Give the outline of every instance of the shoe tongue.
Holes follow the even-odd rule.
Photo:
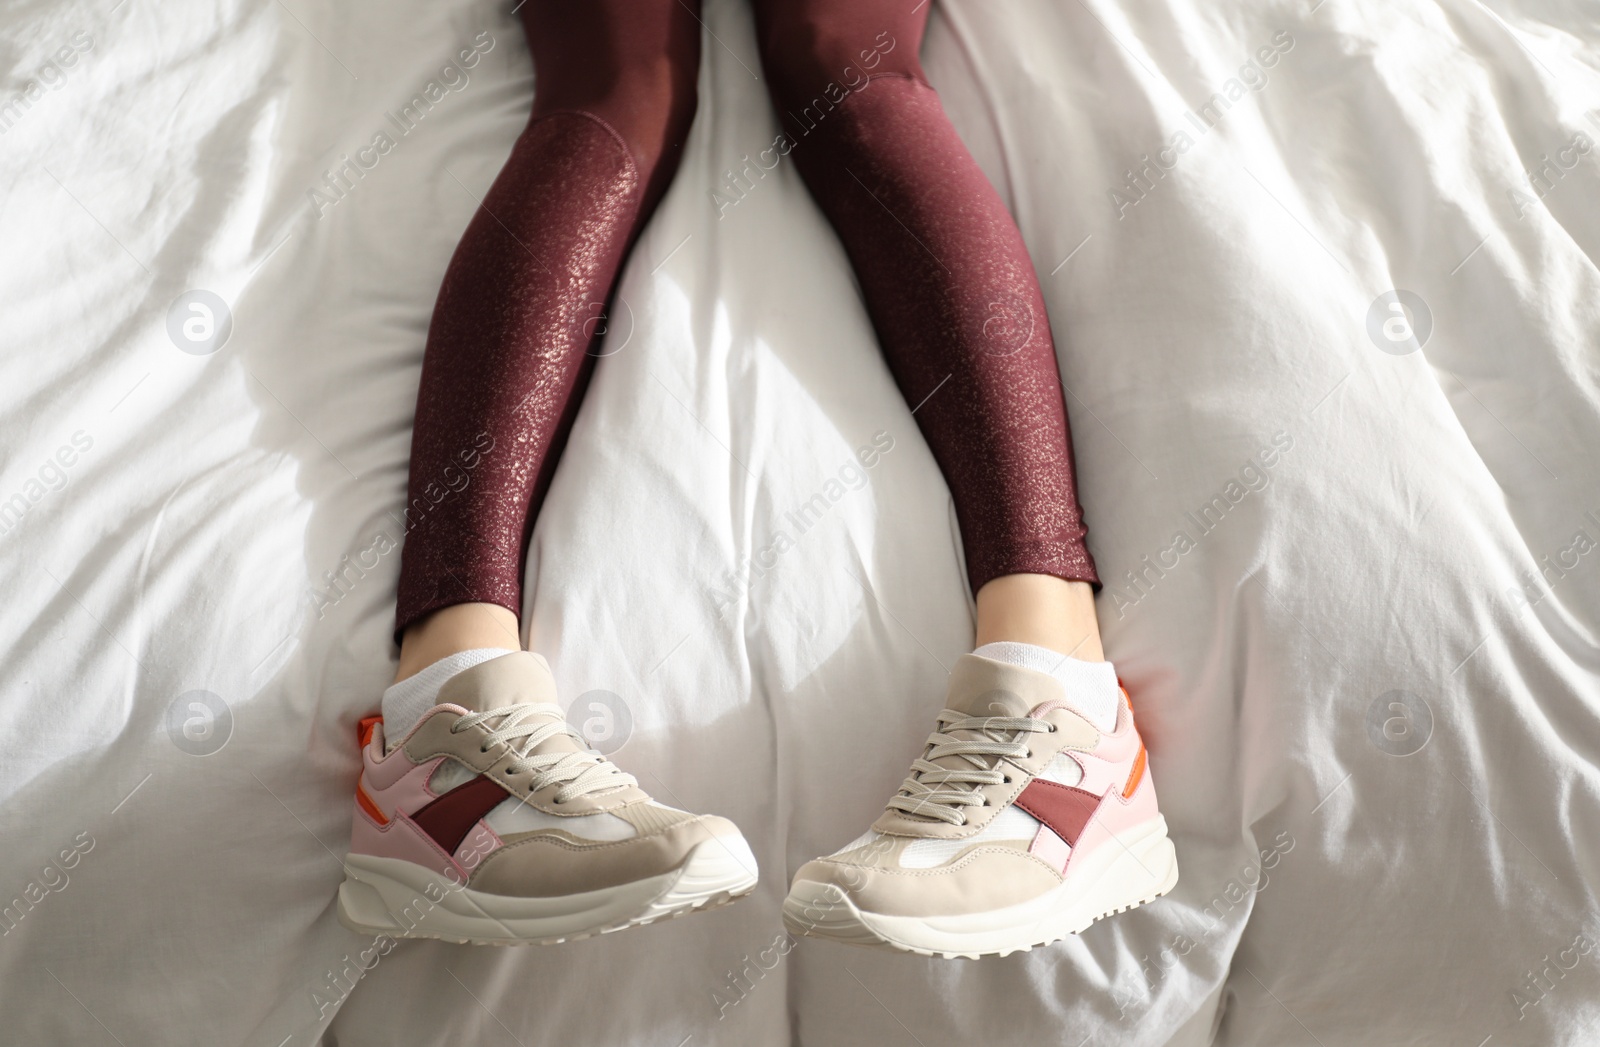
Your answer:
[[[1065,692],[1060,682],[1048,673],[970,654],[961,657],[952,669],[946,703],[948,708],[973,716],[1016,717],[1028,716],[1033,709],[1048,701],[1062,701]]]
[[[558,702],[556,685],[547,661],[536,653],[521,651],[494,658],[456,674],[441,689],[438,702],[454,704],[475,712],[487,712],[522,704],[542,705],[547,708],[538,711],[556,720],[565,720]],[[563,732],[543,740],[535,750],[541,753],[586,751],[571,734]],[[501,721],[489,720],[490,727]]]
[[[555,682],[545,658],[532,652],[520,651],[493,658],[456,674],[445,683],[439,693],[439,702],[457,705],[474,712],[485,712],[511,705],[526,703],[558,704]]]
[[[1051,674],[969,654],[958,659],[951,671],[946,702],[946,708],[975,717],[1026,717],[1041,703],[1062,700],[1064,687]],[[930,762],[950,770],[970,770],[978,767],[993,768],[997,757],[957,755],[940,756]],[[1017,736],[1013,733],[969,728],[948,732],[950,737],[967,741],[1011,741]],[[911,820],[933,822],[931,817],[903,814]]]

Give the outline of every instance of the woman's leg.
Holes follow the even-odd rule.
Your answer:
[[[549,665],[535,653],[516,650],[523,544],[577,403],[598,319],[629,245],[669,180],[693,113],[699,30],[691,0],[525,0],[521,6],[535,60],[538,90],[533,117],[469,228],[447,272],[430,331],[419,399],[411,473],[412,523],[404,554],[396,624],[403,635],[400,680],[384,693],[382,717],[361,723],[362,766],[338,907],[342,923],[364,934],[485,943],[560,942],[722,905],[754,889],[757,869],[748,845],[731,821],[661,806],[565,722]],[[420,885],[439,904],[415,912]]]
[[[924,77],[917,55],[929,7],[881,0],[757,0],[758,34],[768,86],[798,169],[840,236],[857,276],[885,356],[949,485],[963,538],[970,584],[977,597],[979,643],[1004,640],[1036,644],[1086,660],[1102,659],[1092,596],[1099,583],[1084,538],[1062,390],[1045,306],[1026,247],[1004,205],[962,143]]]
[[[672,0],[528,0],[520,6],[535,66],[536,92],[531,119],[462,239],[443,280],[429,333],[418,399],[396,625],[402,643],[399,678],[404,679],[451,653],[477,648],[517,649],[525,543],[590,371],[602,314],[626,252],[670,182],[694,116],[700,32],[693,4]]]
[[[783,908],[789,931],[942,956],[1005,955],[1074,934],[1101,917],[1150,900],[1174,886],[1176,866],[1130,711],[1102,654],[1092,603],[1096,574],[1084,541],[1061,385],[1043,301],[1028,254],[1009,215],[949,123],[916,58],[929,5],[895,0],[757,0],[758,30],[768,81],[798,169],[837,231],[854,267],[883,351],[951,488],[977,603],[979,649],[955,663],[935,732],[870,833],[835,854],[800,867]]]

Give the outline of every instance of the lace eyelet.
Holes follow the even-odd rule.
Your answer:
[[[1049,729],[1047,733],[1056,733],[1058,729],[1058,726],[1054,724],[1050,724]]]
[[[486,747],[480,747],[480,754],[487,754],[490,750]]]

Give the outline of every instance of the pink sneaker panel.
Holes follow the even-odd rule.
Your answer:
[[[1103,846],[1122,847],[1116,838],[1124,835],[1159,816],[1153,783],[1147,767],[1132,796],[1124,799],[1121,792],[1130,767],[1122,766],[1122,777],[1106,793],[1099,807],[1075,843],[1067,868],[1068,874],[1088,856]]]
[[[503,840],[481,819],[476,825],[463,839],[454,856],[456,863],[470,875],[488,856],[504,846]]]
[[[1042,823],[1029,849],[1029,853],[1042,860],[1057,872],[1064,874],[1070,857],[1071,847],[1048,825]]]
[[[402,750],[396,750],[384,763],[383,769],[390,779],[387,785],[379,785],[371,775],[363,775],[362,786],[367,796],[378,808],[386,818],[392,818],[399,813],[411,814],[435,800],[438,795],[428,787],[429,780],[446,757],[441,756],[422,764],[412,763]],[[396,775],[392,773],[396,769],[404,770],[403,774]]]
[[[376,857],[401,859],[421,866],[448,878],[457,884],[466,882],[467,874],[451,855],[447,854],[403,813],[399,813],[385,826],[380,828],[358,807],[354,817],[351,846],[351,852]]]

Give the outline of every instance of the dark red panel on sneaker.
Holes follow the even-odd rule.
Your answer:
[[[481,775],[434,799],[411,816],[413,821],[449,854],[454,854],[467,833],[493,808],[509,797],[509,793],[496,781],[486,776]]]
[[[1074,846],[1101,801],[1101,797],[1081,789],[1042,779],[1035,779],[1023,791],[1014,804],[1050,827],[1070,846]]]

